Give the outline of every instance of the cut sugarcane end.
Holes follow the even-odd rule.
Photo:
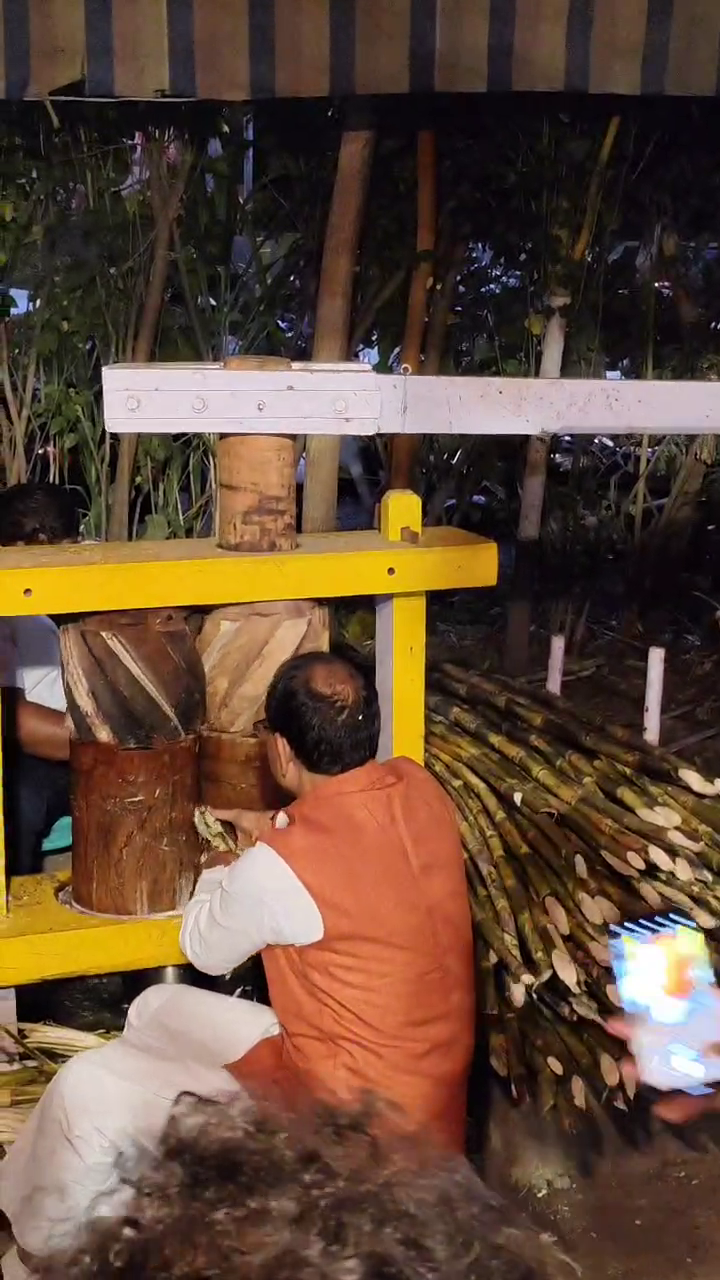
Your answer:
[[[570,926],[566,911],[555,897],[549,895],[544,900],[544,905],[548,916],[553,926],[564,936],[568,936],[570,932]]]
[[[654,887],[643,882],[639,882],[637,886],[640,896],[652,907],[657,910],[662,907],[662,897]]]
[[[679,847],[690,851],[699,853],[703,851],[704,847],[703,843],[690,840],[682,831],[668,831],[668,840]]]
[[[596,925],[601,925],[605,922],[603,913],[597,899],[581,890],[577,895],[577,901],[582,913],[589,922]]]
[[[628,850],[626,854],[627,861],[630,866],[641,872],[646,870],[646,863],[642,856],[633,850]],[[669,838],[672,838],[672,833],[669,833]]]
[[[618,1063],[611,1055],[605,1052],[601,1052],[599,1060],[600,1069],[603,1080],[610,1088],[614,1088],[618,1086],[621,1078]]]
[[[575,963],[565,951],[554,948],[551,959],[553,968],[556,974],[568,989],[575,993],[579,993],[578,973]]]
[[[606,897],[600,895],[594,900],[599,904],[602,914],[604,922],[608,924],[617,924],[621,919],[621,913],[617,907]]]
[[[653,844],[647,844],[647,854],[651,862],[659,869],[665,871],[672,871],[674,867],[673,859],[665,850]]]
[[[586,1093],[584,1083],[579,1076],[573,1075],[571,1082],[571,1094],[575,1106],[584,1111],[586,1110]]]
[[[711,931],[717,928],[718,922],[717,917],[701,908],[694,908],[692,914],[693,918],[700,928],[705,931]]]
[[[720,777],[711,781],[693,769],[685,767],[681,767],[678,771],[678,777],[683,782],[696,794],[709,797],[720,795]]]
[[[508,985],[508,992],[510,1000],[514,1007],[519,1009],[524,1006],[526,998],[526,988],[522,982],[510,982]]]
[[[588,950],[595,960],[602,966],[608,968],[610,967],[610,955],[608,946],[604,944],[592,940],[588,942]]]
[[[582,879],[588,879],[588,869],[586,860],[582,855],[576,854],[574,858],[575,871],[577,876]]]
[[[616,984],[612,983],[608,983],[606,986],[606,993],[609,1000],[618,1008],[622,1008],[622,1002]]]
[[[688,883],[694,881],[695,877],[693,870],[686,858],[679,856],[675,860],[673,869],[676,876],[681,882]]]
[[[632,865],[618,858],[604,849],[600,849],[600,853],[603,859],[620,874],[630,878],[636,879],[639,873]]]
[[[546,1061],[548,1066],[555,1076],[561,1077],[565,1075],[563,1064],[553,1055],[546,1056]]]
[[[673,821],[669,822],[662,816],[657,807],[650,808],[644,807],[636,809],[636,814],[639,819],[649,824],[665,828],[673,828],[681,824],[682,819],[670,811],[672,815]]]

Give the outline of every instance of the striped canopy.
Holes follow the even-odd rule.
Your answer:
[[[265,98],[517,90],[598,93],[715,95],[720,89],[718,58],[720,43],[720,0],[0,0],[0,97],[37,97],[59,92],[97,97],[151,98],[158,96],[236,100]]]

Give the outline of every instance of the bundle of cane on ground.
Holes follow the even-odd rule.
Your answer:
[[[502,678],[491,678],[445,663],[431,673],[427,705],[426,763],[455,802],[461,829],[477,944],[479,986],[491,1064],[518,1103],[533,1102],[544,1112],[554,1108],[562,1125],[569,1133],[593,1128],[601,1106],[625,1137],[638,1137],[639,1112],[629,1107],[635,1093],[633,1081],[623,1075],[620,1046],[603,1030],[603,1021],[617,1011],[618,997],[609,965],[608,926],[649,908],[680,908],[708,931],[720,920],[720,779],[705,777],[692,766],[648,745],[621,727],[593,724],[559,699],[528,692]]]
[[[0,1027],[0,1126],[0,1151],[13,1143],[26,1119],[63,1063],[77,1054],[103,1045],[114,1038],[114,1033],[95,1033],[42,1023],[20,1023],[17,1028]]]

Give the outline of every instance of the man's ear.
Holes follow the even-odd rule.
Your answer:
[[[295,760],[294,755],[286,739],[281,734],[274,734],[273,738],[276,756],[282,776],[286,777]]]

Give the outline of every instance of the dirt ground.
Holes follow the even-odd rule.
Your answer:
[[[590,1179],[575,1180],[568,1190],[551,1192],[540,1201],[530,1193],[520,1199],[523,1207],[561,1239],[569,1254],[577,1261],[586,1280],[714,1280],[720,1272],[720,1151],[696,1153],[685,1150],[674,1138],[657,1141],[648,1152],[616,1155],[605,1160]]]

